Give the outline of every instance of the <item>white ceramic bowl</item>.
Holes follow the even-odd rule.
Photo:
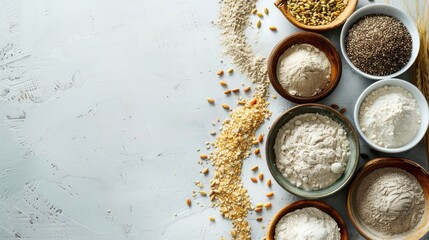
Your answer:
[[[364,90],[358,99],[355,106],[354,111],[354,119],[356,128],[360,135],[372,148],[377,150],[381,152],[390,153],[397,153],[406,151],[412,148],[419,143],[424,136],[426,132],[429,125],[429,109],[428,104],[424,96],[419,89],[412,84],[406,81],[398,79],[384,79],[386,80],[381,80],[374,83]],[[414,138],[407,144],[398,148],[387,148],[379,146],[375,144],[369,139],[365,135],[362,130],[359,123],[359,111],[362,103],[365,98],[372,92],[377,89],[386,85],[393,86],[398,86],[403,88],[409,91],[413,95],[417,102],[420,112],[421,118],[421,122],[420,127]]]
[[[340,37],[340,45],[342,54],[347,62],[355,71],[361,75],[366,78],[377,80],[382,79],[388,79],[393,78],[403,73],[410,68],[416,59],[419,51],[420,43],[419,33],[417,28],[413,20],[405,13],[399,9],[387,4],[372,4],[361,8],[353,13],[348,19],[343,26]],[[351,26],[358,20],[363,17],[367,15],[371,15],[373,14],[381,14],[391,16],[396,18],[402,22],[409,32],[411,36],[412,40],[412,51],[411,56],[407,64],[400,70],[392,74],[383,76],[370,75],[362,71],[353,65],[347,54],[345,44],[345,39],[348,31]]]

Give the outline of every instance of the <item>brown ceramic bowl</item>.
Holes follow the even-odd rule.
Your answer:
[[[359,171],[353,180],[348,192],[347,199],[347,206],[348,214],[355,228],[359,231],[361,235],[368,239],[421,239],[429,230],[429,215],[427,212],[429,209],[429,175],[427,171],[414,161],[402,158],[377,158],[366,163]],[[356,207],[356,196],[358,187],[362,181],[368,174],[377,169],[383,168],[386,167],[392,167],[399,168],[408,172],[414,176],[421,185],[424,191],[426,209],[420,222],[415,229],[408,232],[391,236],[384,236],[372,230],[365,225],[358,215]]]
[[[331,22],[325,25],[317,26],[310,26],[299,22],[292,16],[287,8],[286,4],[286,0],[276,0],[275,5],[291,23],[297,27],[305,30],[310,31],[320,32],[329,30],[334,29],[338,27],[344,23],[347,19],[354,11],[358,2],[358,0],[348,0],[348,3],[346,7],[342,13],[335,19]]]
[[[277,224],[281,218],[285,215],[298,209],[309,207],[313,207],[318,209],[324,212],[333,218],[337,223],[340,229],[341,239],[346,240],[348,239],[348,233],[346,225],[340,214],[333,208],[327,204],[319,201],[311,200],[300,200],[289,204],[274,215],[267,229],[267,240],[274,240],[275,229]]]
[[[290,101],[297,103],[307,103],[316,102],[328,96],[337,86],[341,77],[342,69],[341,58],[332,42],[320,34],[308,32],[300,32],[288,36],[275,46],[270,55],[268,61],[268,66],[267,70],[270,81],[276,91],[283,97]],[[321,92],[315,96],[307,97],[302,97],[289,94],[281,85],[277,77],[277,67],[279,59],[284,52],[293,45],[302,43],[306,43],[314,46],[325,53],[328,58],[331,65],[331,77],[328,86]]]

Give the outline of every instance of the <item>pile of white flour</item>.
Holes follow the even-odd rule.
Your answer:
[[[338,225],[332,217],[318,209],[313,207],[306,207],[308,208],[299,209],[287,214],[280,219],[276,226],[274,239],[279,240],[341,240],[340,230]]]
[[[396,148],[407,144],[415,137],[420,127],[420,111],[416,101],[411,93],[402,87],[392,86],[385,86],[375,90],[367,96],[360,107],[359,116],[359,124],[366,137],[370,139],[370,141],[379,146],[389,148]]]
[[[350,153],[350,144],[345,131],[339,124],[330,118],[322,115],[309,113],[296,116],[284,125],[279,131],[276,138],[274,148],[276,159],[276,163],[283,176],[291,183],[296,186],[308,190],[316,190],[326,188],[334,183],[343,173],[346,167]]]
[[[306,97],[313,96],[321,92],[329,83],[331,72],[331,66],[326,54],[310,44],[296,44],[287,49],[280,57],[277,67],[277,73],[278,79],[283,88],[287,90],[289,94],[299,96]]]
[[[385,235],[393,235],[409,231],[416,226],[422,217],[425,211],[425,201],[422,187],[414,176],[404,170],[396,168],[382,168],[374,171],[364,178],[357,191],[357,207],[358,213],[363,222],[372,229]]]

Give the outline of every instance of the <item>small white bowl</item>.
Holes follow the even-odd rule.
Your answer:
[[[396,79],[384,79],[386,80],[381,80],[374,83],[365,89],[359,97],[356,103],[354,110],[354,119],[356,128],[360,135],[372,148],[377,150],[381,152],[390,153],[397,153],[406,151],[412,148],[419,143],[426,133],[429,125],[429,109],[428,104],[424,96],[419,89],[412,84],[404,80]],[[398,86],[403,88],[407,90],[412,94],[416,101],[418,105],[420,112],[421,118],[421,122],[420,127],[416,135],[410,142],[405,145],[398,148],[387,148],[379,146],[375,144],[369,139],[365,135],[362,130],[360,126],[359,119],[359,111],[362,103],[365,98],[373,91],[386,85],[391,86]]]
[[[419,33],[417,28],[413,20],[405,13],[399,9],[387,4],[372,4],[361,8],[353,13],[347,20],[343,26],[340,37],[340,45],[342,54],[349,65],[358,73],[364,77],[375,80],[384,79],[390,79],[395,77],[403,73],[410,68],[416,59],[419,51],[420,46],[420,42]],[[361,18],[367,15],[372,15],[374,14],[379,14],[391,16],[396,18],[402,22],[409,32],[411,36],[412,40],[412,51],[411,56],[407,64],[400,70],[394,73],[389,75],[381,76],[371,75],[366,73],[359,69],[352,63],[347,54],[345,44],[345,39],[348,31],[351,26],[357,21]]]

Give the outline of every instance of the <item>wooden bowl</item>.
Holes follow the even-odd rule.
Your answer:
[[[427,212],[429,209],[429,175],[427,171],[414,161],[402,158],[377,158],[366,163],[359,171],[355,177],[349,189],[347,196],[347,208],[348,214],[354,226],[359,232],[363,236],[367,239],[421,239],[429,230],[429,215]],[[406,171],[413,175],[418,181],[424,191],[426,209],[419,224],[417,225],[415,229],[408,232],[391,236],[385,236],[377,233],[366,226],[360,218],[357,212],[356,205],[356,196],[358,187],[364,178],[370,173],[377,169],[384,168],[387,167],[392,167],[401,169]]]
[[[292,24],[299,28],[309,31],[321,32],[326,31],[337,28],[338,27],[344,23],[347,19],[354,11],[358,2],[358,0],[348,0],[348,3],[346,7],[342,13],[335,19],[331,22],[325,25],[315,26],[310,26],[299,22],[292,16],[287,8],[286,0],[277,0],[274,4]]]
[[[318,209],[322,211],[330,216],[335,220],[338,225],[340,229],[341,239],[346,240],[348,239],[348,233],[346,225],[340,214],[333,208],[327,204],[319,201],[311,200],[300,200],[289,204],[278,212],[275,215],[272,219],[267,229],[267,240],[274,240],[275,229],[277,224],[281,218],[285,215],[298,209],[309,207],[313,207]]]
[[[308,32],[300,32],[288,36],[276,45],[269,57],[267,70],[270,81],[274,88],[281,96],[290,101],[297,103],[309,103],[318,101],[328,96],[337,86],[341,77],[342,69],[341,58],[334,45],[330,40],[319,34]],[[331,65],[331,77],[328,86],[321,92],[315,96],[307,97],[296,96],[289,94],[287,90],[282,87],[277,77],[277,68],[278,62],[281,56],[287,49],[296,44],[304,44],[302,43],[310,44],[314,46],[325,53]]]

